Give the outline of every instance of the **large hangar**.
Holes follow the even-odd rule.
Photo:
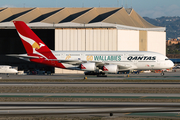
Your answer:
[[[20,40],[17,35],[12,21],[23,21],[27,23],[35,32],[50,48],[54,50],[67,51],[152,51],[161,53],[165,55],[166,53],[166,33],[164,27],[158,27],[151,24],[146,21],[131,8],[126,9],[122,7],[120,8],[0,8],[0,24],[1,34],[8,30],[9,34],[5,37],[0,35],[0,42],[3,44],[0,44],[0,53],[11,53],[9,54],[18,53],[25,53],[25,49],[24,49]],[[64,70],[57,68],[55,70],[56,73],[81,73],[76,71]],[[9,45],[12,47],[4,47],[12,43],[16,45]],[[18,48],[16,42],[20,44]],[[7,58],[10,63],[14,63]],[[18,64],[18,60],[16,60],[16,64]],[[40,66],[34,65],[39,68]],[[19,65],[23,62],[19,62]],[[3,62],[0,63],[4,64]]]

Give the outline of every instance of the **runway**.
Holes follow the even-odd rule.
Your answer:
[[[133,88],[180,88],[180,83],[148,83],[144,82],[146,83],[131,82],[127,83],[121,82],[115,82],[101,83],[103,82],[97,83],[87,83],[83,82],[73,83],[68,83],[54,82],[56,83],[50,82],[52,83],[46,82],[48,83],[44,82],[41,83],[37,82],[12,82],[8,83],[10,82],[3,83],[5,82],[1,83],[0,81],[0,87],[98,87],[96,88],[101,87],[101,88],[104,87],[113,87],[126,88],[124,87]]]
[[[112,74],[105,77],[87,76],[88,80],[84,80],[84,75],[80,74],[74,75],[76,74],[50,75],[52,76],[42,75],[0,75],[2,78],[0,81],[0,91],[1,89],[0,98],[1,101],[22,101],[20,102],[0,102],[0,115],[61,115],[59,116],[68,115],[73,116],[72,119],[76,116],[86,116],[91,117],[95,115],[105,117],[112,115],[115,116],[150,116],[179,117],[180,107],[180,103],[172,103],[175,102],[179,102],[180,96],[179,92],[180,84],[180,71],[175,73],[166,73],[165,76],[160,76],[160,73],[140,74],[138,75],[134,74],[130,74],[130,78],[125,75],[118,75]],[[58,102],[21,102],[23,101],[60,101]],[[109,102],[101,102],[103,101],[111,101]],[[66,101],[73,101],[71,102],[64,102]],[[91,102],[93,101],[100,101],[98,102]],[[72,102],[74,101],[80,101],[78,102]],[[111,102],[113,101],[119,101],[117,102]],[[128,102],[122,102],[124,101],[130,101]],[[88,102],[81,102],[86,101]]]
[[[54,114],[89,114],[116,113],[132,113],[157,112],[167,112],[179,112],[180,110],[180,103],[131,103],[121,102],[123,103],[118,102],[114,103],[108,102],[20,102],[22,103],[16,102],[0,102],[0,114],[3,115],[10,115],[14,114],[18,115],[26,115],[30,114],[31,115]]]
[[[122,93],[0,93],[0,97],[16,97],[14,98],[20,97],[24,97],[28,98],[26,97],[33,98],[31,97],[40,98],[132,98],[149,99],[153,99],[151,98],[156,99],[180,99],[180,94],[146,94],[138,93],[134,94],[136,93],[130,94],[131,93],[126,94]]]
[[[9,74],[11,75],[0,74],[0,78],[3,80],[10,79],[16,79],[22,80],[22,79],[39,80],[37,79],[48,80],[50,79],[55,80],[83,80],[85,76],[90,80],[130,80],[139,79],[150,80],[148,79],[158,80],[162,79],[167,80],[171,79],[172,80],[180,80],[180,71],[176,72],[166,72],[164,76],[161,76],[160,73],[149,73],[133,74],[128,74],[129,75],[127,78],[127,74],[111,74],[107,74],[107,77],[97,77],[96,75],[92,75],[76,74],[61,74],[45,75],[17,75]]]

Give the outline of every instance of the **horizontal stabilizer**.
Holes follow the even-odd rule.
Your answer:
[[[35,56],[29,56],[26,54],[7,54],[6,56],[16,57],[20,58],[31,59],[39,59],[39,57]]]
[[[60,63],[64,63],[74,65],[78,65],[84,62],[81,60],[69,60],[55,59],[49,59],[47,60],[54,61],[58,61]]]

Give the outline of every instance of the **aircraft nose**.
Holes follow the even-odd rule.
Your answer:
[[[170,60],[170,64],[169,62],[170,68],[173,67],[174,67],[174,63]]]

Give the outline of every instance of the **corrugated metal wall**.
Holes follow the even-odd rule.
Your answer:
[[[139,51],[147,51],[147,31],[139,31]]]
[[[56,29],[55,32],[55,50],[58,51],[117,51],[117,29],[111,28],[71,28],[63,28],[61,29]],[[65,70],[64,70],[57,68],[55,68],[55,73],[84,73],[79,71]]]
[[[139,31],[135,30],[118,30],[118,51],[139,51]]]
[[[160,53],[164,55],[166,55],[166,32],[149,31],[147,31],[147,51],[159,52]]]

